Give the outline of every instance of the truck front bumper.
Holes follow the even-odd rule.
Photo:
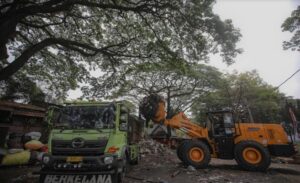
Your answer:
[[[51,155],[47,154],[43,156],[43,163],[44,169],[58,171],[73,171],[71,172],[78,171],[98,171],[96,172],[103,171],[107,171],[115,169],[116,169],[123,166],[121,166],[122,161],[118,160],[116,156],[107,155],[97,156],[65,156]],[[47,159],[47,161],[44,160]],[[108,159],[109,161],[106,160]]]

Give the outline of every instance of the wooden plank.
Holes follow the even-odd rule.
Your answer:
[[[14,109],[9,107],[1,106],[0,104],[0,110],[7,111],[13,111]]]
[[[45,113],[39,112],[22,111],[13,111],[13,115],[27,116],[32,117],[39,117],[41,118],[45,117]]]
[[[12,102],[6,101],[0,101],[0,106],[3,107],[11,108],[22,109],[36,110],[39,111],[46,111],[46,109],[41,107],[36,106],[29,104],[24,104]]]

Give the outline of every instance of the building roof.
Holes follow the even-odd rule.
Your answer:
[[[29,104],[23,104],[14,102],[6,101],[0,101],[0,110],[3,111],[8,111],[12,112],[13,115],[23,116],[36,117],[45,117],[46,109],[44,108]]]

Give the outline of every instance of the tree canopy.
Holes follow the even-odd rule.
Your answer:
[[[282,105],[282,100],[284,96],[282,93],[280,93],[272,86],[263,81],[261,77],[260,78],[258,74],[255,70],[250,72],[229,74],[224,76],[222,83],[216,91],[211,93],[205,97],[201,98],[193,107],[193,113],[197,121],[204,121],[204,114],[209,111],[228,109],[233,110],[238,120],[244,121],[251,122],[251,118],[249,112],[251,113],[254,121],[252,122],[276,122],[281,120],[280,112]]]
[[[129,71],[121,75],[112,77],[109,75],[104,74],[98,78],[94,80],[93,86],[89,87],[84,87],[83,89],[85,97],[92,98],[102,96],[113,98],[126,98],[137,103],[145,96],[152,94],[158,94],[163,96],[167,103],[168,108],[167,113],[170,113],[172,109],[176,111],[183,110],[189,107],[195,100],[209,92],[214,90],[216,83],[218,83],[220,74],[216,68],[202,64],[186,64],[179,66],[177,65],[175,68],[164,63],[156,64],[145,64],[137,65]]]
[[[101,70],[111,75],[128,70],[135,64],[172,61],[170,60],[183,59],[190,63],[208,61],[208,53],[220,53],[224,62],[230,64],[234,62],[234,58],[241,50],[235,46],[241,35],[238,30],[234,28],[230,20],[221,20],[219,16],[213,13],[212,8],[214,0],[114,0],[39,0],[35,1],[27,0],[22,1],[14,0],[2,0],[0,6],[0,82],[9,78],[21,79],[24,74],[33,82],[45,90],[57,93],[57,97],[64,97],[67,91],[78,87],[78,83],[88,83],[93,84],[94,79],[89,72]]]
[[[300,6],[298,6],[297,9],[292,12],[290,17],[287,18],[282,25],[282,30],[284,31],[288,31],[294,34],[290,40],[288,41],[284,41],[283,45],[284,49],[288,49],[300,51]]]

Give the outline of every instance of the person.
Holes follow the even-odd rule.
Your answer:
[[[108,128],[113,126],[114,125],[115,115],[115,108],[114,104],[111,104],[108,106],[103,110],[102,121],[104,124],[104,126],[108,127]]]

